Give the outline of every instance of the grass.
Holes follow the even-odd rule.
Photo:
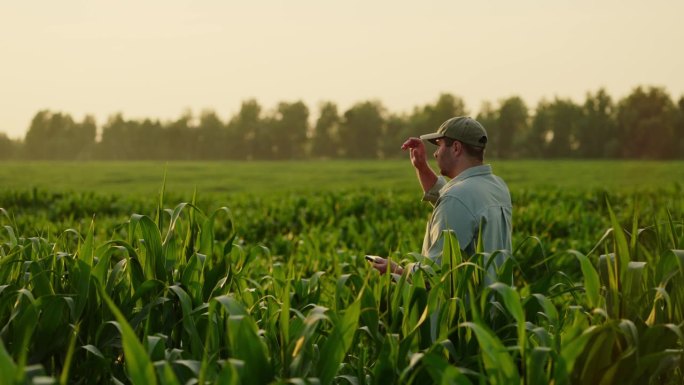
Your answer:
[[[129,196],[143,195],[150,196],[157,194],[165,169],[167,190],[190,199],[195,188],[205,195],[220,195],[245,194],[266,195],[283,192],[307,193],[346,190],[390,189],[394,191],[419,193],[419,188],[408,160],[390,160],[386,161],[248,162],[6,162],[0,164],[1,189],[14,190],[36,188],[51,191],[91,192]],[[622,161],[493,161],[494,172],[506,180],[512,190],[556,187],[574,190],[590,190],[599,188],[609,190],[629,191],[684,182],[684,162]]]

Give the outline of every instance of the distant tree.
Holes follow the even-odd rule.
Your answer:
[[[467,111],[463,99],[448,93],[441,93],[433,107],[429,105],[425,107],[424,112],[426,116],[426,128],[437,128],[445,121],[453,117],[467,115]]]
[[[303,158],[305,155],[304,150],[307,137],[309,111],[307,106],[302,101],[291,103],[281,102],[278,106],[274,124],[274,131],[272,132],[274,148],[274,157],[278,159],[288,159]]]
[[[83,120],[83,121],[74,125],[70,136],[70,146],[75,156],[73,159],[86,160],[94,159],[94,152],[96,147],[97,125],[95,118],[90,115],[86,115]]]
[[[525,139],[526,145],[522,148],[523,152],[523,156],[537,158],[547,156],[548,144],[553,135],[552,127],[553,129],[553,115],[550,102],[545,99],[541,99],[538,103],[535,110],[535,114],[529,131]]]
[[[577,138],[577,127],[581,114],[581,108],[570,100],[557,98],[550,102],[543,98],[537,105],[528,134],[520,136],[525,145],[522,149],[521,156],[554,158],[561,157],[565,158],[577,155],[576,151],[579,146]]]
[[[383,130],[384,119],[382,115],[384,110],[379,102],[366,101],[366,102],[357,103],[344,113],[344,118],[340,128],[340,134],[341,146],[347,158],[374,158],[378,156],[379,150],[380,136]]]
[[[332,102],[325,102],[319,105],[319,116],[314,125],[311,152],[312,156],[319,158],[334,158],[338,156],[339,148],[339,125],[341,121],[336,104]]]
[[[213,110],[205,110],[200,114],[199,123],[197,130],[197,139],[198,159],[221,159],[226,157],[224,147],[226,131],[225,125]]]
[[[198,128],[193,125],[193,117],[192,112],[188,110],[183,113],[178,119],[165,125],[163,132],[165,141],[161,142],[166,144],[167,153],[164,159],[175,160],[189,160],[198,158]]]
[[[475,117],[477,121],[481,123],[487,132],[488,136],[488,140],[486,156],[490,156],[497,157],[498,155],[496,150],[499,145],[499,136],[497,135],[499,131],[498,120],[499,112],[490,101],[484,101],[481,105],[477,116]]]
[[[67,160],[84,159],[134,159],[139,160],[162,159],[294,159],[306,157],[321,158],[389,158],[403,156],[399,146],[407,138],[436,130],[443,122],[452,117],[469,115],[462,98],[443,92],[433,104],[416,107],[408,114],[388,113],[377,100],[356,103],[341,116],[334,102],[321,103],[315,125],[309,128],[309,110],[303,102],[280,102],[275,109],[264,114],[260,105],[255,99],[243,100],[240,110],[226,124],[211,110],[203,111],[198,118],[188,111],[175,120],[162,123],[148,119],[141,121],[127,120],[120,114],[112,115],[103,126],[100,141],[96,142],[98,125],[91,115],[76,123],[70,115],[43,110],[35,115],[23,141],[12,141],[0,135],[0,159],[14,158]],[[498,108],[488,102],[483,103],[476,118],[484,125],[489,134],[488,155],[499,158],[527,157],[638,158],[684,158],[684,95],[675,104],[663,88],[639,87],[616,104],[603,88],[587,94],[583,105],[577,105],[569,99],[540,100],[531,119],[527,107],[521,98],[514,96],[499,101]]]
[[[630,95],[620,101],[618,105],[617,119],[624,157],[631,158],[646,158],[655,159],[674,158],[678,144],[675,134],[675,124],[677,109],[669,96],[663,88],[651,87],[645,90],[641,87],[637,87]]]
[[[499,158],[509,158],[513,157],[516,151],[516,139],[527,132],[528,128],[528,108],[522,99],[517,96],[513,96],[501,101],[499,110],[497,116],[497,123],[493,130],[488,131],[489,136],[495,137],[496,144],[493,148],[495,156]]]
[[[678,104],[678,111],[676,123],[675,128],[675,142],[678,142],[676,153],[680,159],[684,159],[684,95],[679,98]]]
[[[49,110],[42,110],[37,113],[32,120],[25,137],[25,143],[24,148],[26,157],[30,159],[49,159],[51,150],[51,139],[58,135],[51,126],[52,114]]]
[[[578,123],[577,139],[579,143],[578,153],[580,157],[587,158],[609,158],[619,156],[619,150],[620,144],[617,132],[617,128],[615,112],[615,106],[611,98],[604,89],[599,89],[596,94],[587,93],[586,99],[582,109],[582,117]]]
[[[546,157],[565,158],[575,156],[579,144],[576,137],[578,131],[577,127],[581,117],[581,108],[569,99],[562,99],[556,98],[552,103],[548,105],[548,110],[550,117],[548,130],[551,134],[549,135],[546,150]]]
[[[96,133],[96,126],[92,117],[86,117],[83,123],[77,124],[69,114],[54,113],[44,110],[37,113],[34,117],[25,138],[25,153],[28,158],[33,159],[71,160],[79,158],[82,152],[94,144]]]
[[[120,112],[109,117],[102,129],[102,136],[98,148],[98,153],[97,158],[111,160],[122,160],[135,159],[136,149],[134,148],[135,142],[131,135],[133,131],[130,127],[131,123],[126,121]]]
[[[446,93],[442,93],[438,98],[434,105],[429,104],[422,107],[415,108],[412,114],[408,119],[407,130],[403,136],[406,137],[414,137],[429,132],[435,132],[441,124],[452,117],[459,116],[465,116],[469,114],[462,98]]]
[[[166,137],[165,128],[159,120],[152,121],[148,118],[141,122],[134,121],[128,122],[129,126],[129,135],[132,142],[130,143],[133,154],[131,159],[150,160],[164,160],[169,159],[169,151]]]
[[[230,159],[251,159],[258,158],[262,153],[266,152],[270,154],[272,145],[270,136],[266,136],[262,126],[261,113],[262,109],[258,102],[254,99],[250,99],[242,102],[240,112],[229,121],[227,129],[227,141],[226,150]],[[263,151],[264,146],[269,151]]]
[[[0,132],[0,160],[6,160],[13,159],[16,155],[17,148],[18,146],[16,142],[12,140],[4,133]]]
[[[380,156],[383,158],[395,158],[403,156],[401,145],[408,137],[402,135],[406,132],[408,124],[406,117],[393,114],[388,117],[384,125],[380,139]]]
[[[247,150],[244,143],[244,133],[238,130],[238,126],[237,119],[234,117],[226,123],[224,149],[222,158],[234,160],[244,160],[247,156]]]

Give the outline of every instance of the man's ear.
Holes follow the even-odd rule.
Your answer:
[[[452,146],[453,150],[456,154],[456,155],[460,154],[460,153],[463,149],[462,143],[458,141],[454,140]]]

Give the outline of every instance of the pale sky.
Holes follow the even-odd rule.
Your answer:
[[[87,113],[95,116],[100,127],[112,113],[121,112],[126,118],[176,119],[189,108],[195,113],[212,108],[224,121],[237,112],[243,99],[256,98],[267,111],[281,101],[305,101],[315,119],[320,101],[336,101],[341,113],[357,102],[376,98],[391,112],[410,112],[414,107],[434,102],[440,93],[447,92],[462,97],[474,116],[484,100],[494,102],[514,94],[522,97],[531,109],[543,98],[565,97],[582,103],[586,94],[602,87],[615,99],[621,99],[639,85],[664,87],[675,101],[684,94],[684,0],[497,0],[469,1],[339,0],[267,0],[237,1],[123,0],[111,1],[59,0],[0,0],[0,130],[12,138],[23,137],[34,114],[42,109],[66,113],[80,121]]]

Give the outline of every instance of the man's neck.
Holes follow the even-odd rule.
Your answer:
[[[456,165],[452,171],[448,176],[452,179],[456,177],[464,171],[470,168],[483,165],[483,162],[478,160],[469,158],[465,158],[463,161]]]

